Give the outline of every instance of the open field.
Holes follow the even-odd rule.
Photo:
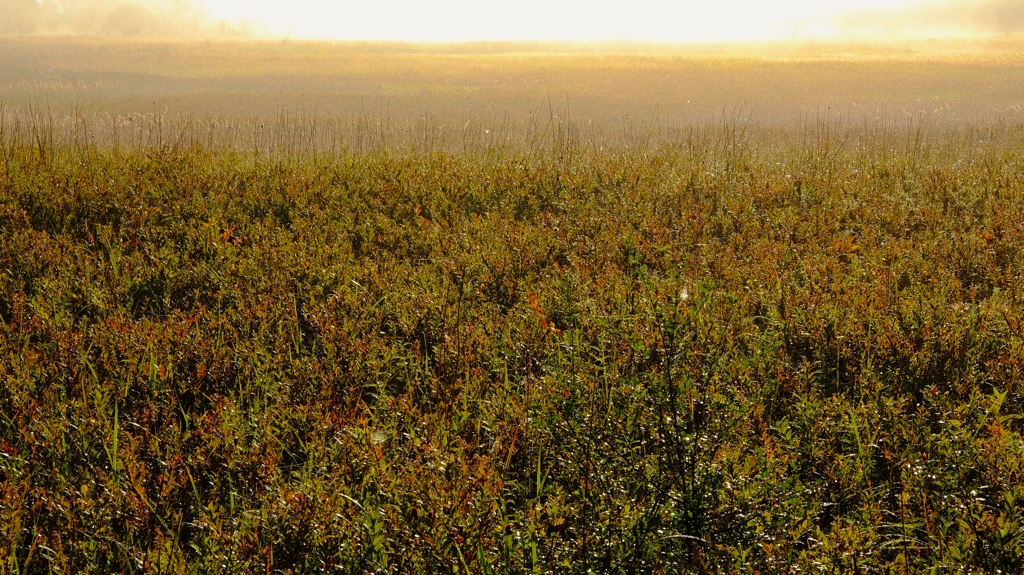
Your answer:
[[[1013,40],[951,44],[912,44],[887,48],[815,46],[800,49],[771,46],[689,48],[491,44],[444,46],[228,42],[222,43],[0,38],[0,100],[18,108],[30,104],[65,111],[74,105],[86,115],[141,113],[234,117],[245,116],[275,117],[284,110],[344,118],[365,114],[405,122],[426,115],[447,124],[495,116],[524,121],[539,108],[546,115],[549,102],[582,121],[616,125],[625,119],[688,123],[719,116],[723,109],[741,107],[760,123],[791,123],[828,108],[857,122],[883,117],[924,116],[936,120],[981,121],[997,115],[1021,118],[1024,101],[1024,42]],[[621,53],[623,49],[647,51],[639,55]]]
[[[348,45],[111,43],[91,40],[0,40],[0,85],[0,430],[0,566],[10,572],[208,572],[1013,573],[1024,567],[1024,153],[1024,68],[1013,43],[958,53],[732,55],[728,54],[463,54]]]

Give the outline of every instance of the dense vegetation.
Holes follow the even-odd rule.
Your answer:
[[[0,161],[0,566],[11,572],[665,572],[1018,572],[1024,567],[1023,302],[1019,287],[1024,269],[1024,129],[1007,125],[939,131],[839,130],[821,122],[799,137],[745,132],[728,123],[650,146],[552,146],[542,151],[484,147],[459,153],[364,152],[287,158],[190,146],[121,150],[10,139]]]

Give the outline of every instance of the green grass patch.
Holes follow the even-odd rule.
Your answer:
[[[1022,438],[1024,175],[1020,127],[958,128],[930,135],[849,129],[838,135],[820,126],[802,139],[693,138],[649,146],[574,147],[557,154],[517,148],[395,155],[384,151],[287,159],[194,147],[123,150],[4,143],[0,177],[0,561],[9,572],[785,572],[1015,572],[1024,567],[1024,444]]]

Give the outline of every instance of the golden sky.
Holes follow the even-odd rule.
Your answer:
[[[933,37],[968,34],[984,18],[992,19],[996,29],[1003,12],[1024,12],[1024,0],[544,0],[359,0],[203,0],[203,5],[212,19],[233,24],[248,22],[253,29],[267,35],[298,38],[433,41],[514,40],[632,40],[662,42],[692,42],[825,39],[833,38],[875,40],[890,37]]]

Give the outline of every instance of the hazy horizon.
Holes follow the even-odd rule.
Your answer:
[[[620,2],[538,1],[500,2],[484,7],[461,0],[444,0],[428,3],[394,0],[372,4],[295,0],[283,9],[279,3],[230,0],[4,0],[0,5],[0,35],[87,35],[121,37],[182,37],[451,43],[470,42],[610,42],[676,44],[813,41],[846,42],[884,42],[929,39],[968,39],[1014,35],[1024,31],[1024,0],[885,0],[814,2],[803,0],[787,0],[770,4],[740,0],[724,0],[715,4],[637,0],[625,7]]]

